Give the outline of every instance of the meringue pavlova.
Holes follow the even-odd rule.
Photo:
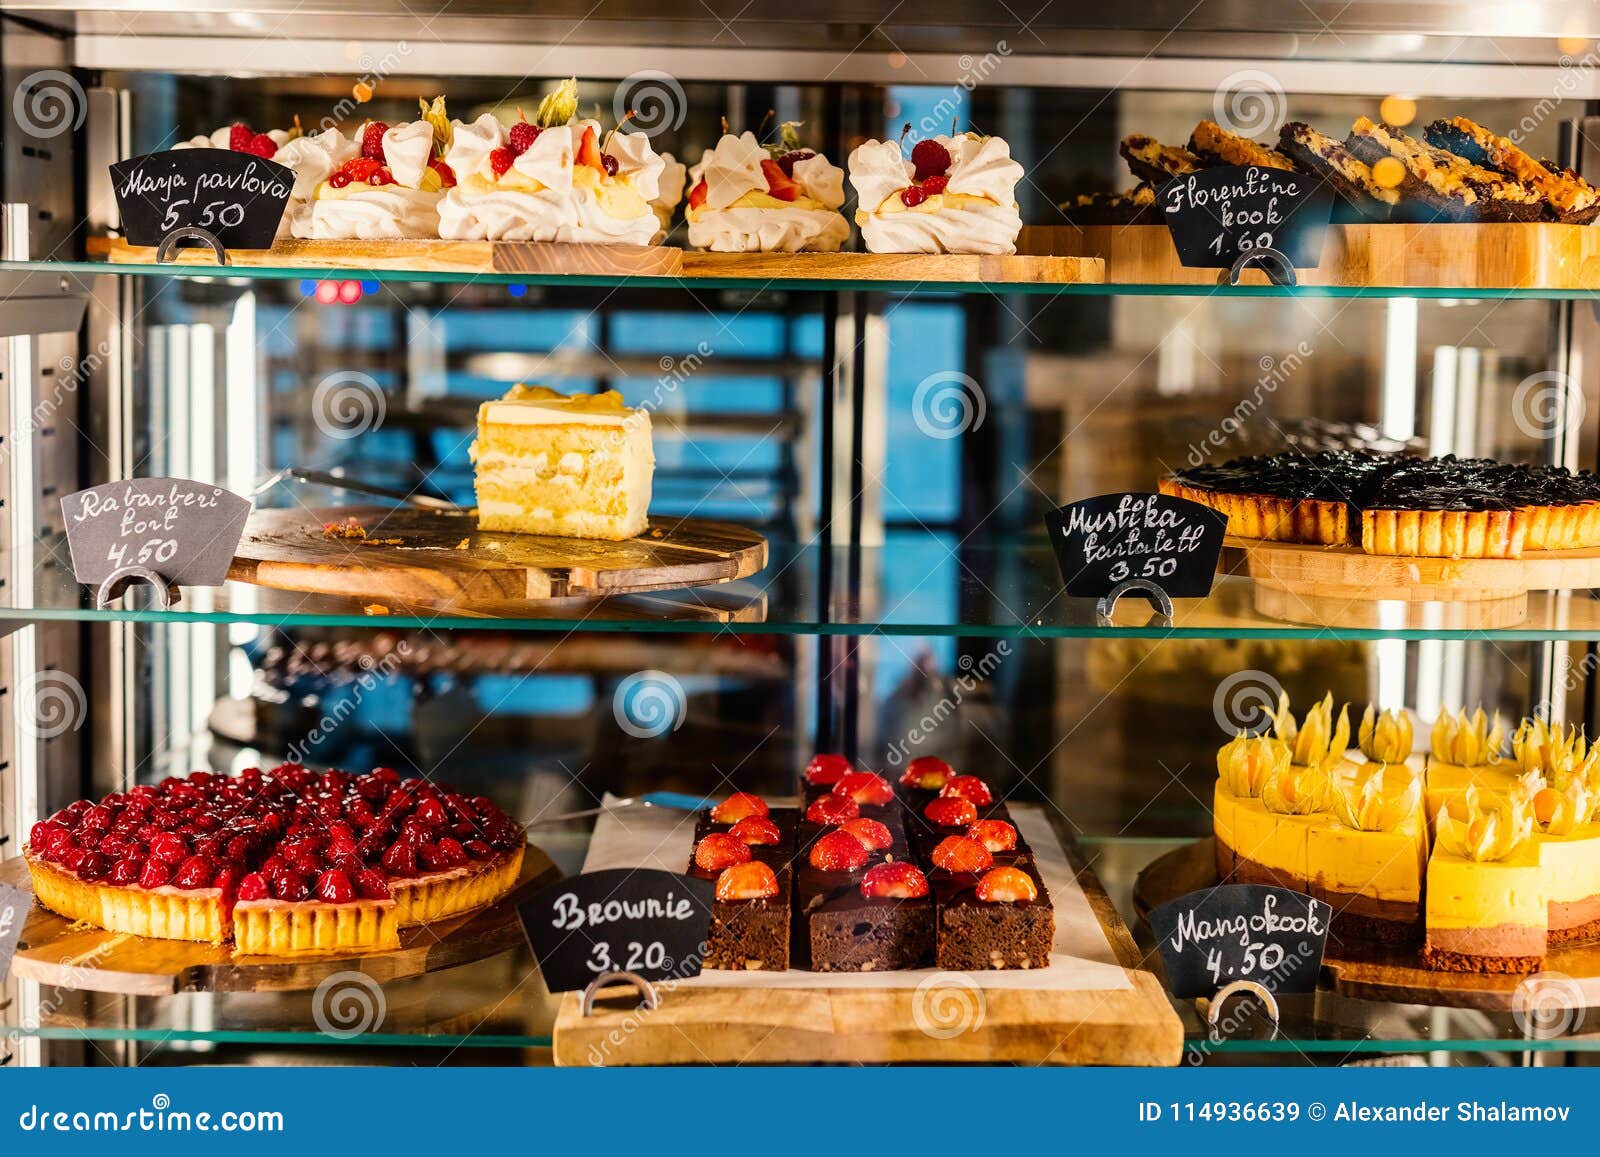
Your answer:
[[[610,132],[602,145],[600,124],[591,120],[573,120],[577,106],[576,80],[568,80],[540,102],[533,121],[522,120],[506,129],[489,113],[468,124],[455,124],[446,160],[459,179],[440,205],[440,236],[449,239],[470,239],[651,244],[664,230],[651,201],[657,197],[664,163],[642,133]]]
[[[858,198],[856,220],[869,251],[884,253],[938,253],[1013,254],[1021,224],[1014,190],[1024,171],[1011,157],[1006,141],[969,132],[958,136],[939,136],[919,141],[907,161],[898,141],[870,141],[853,150],[848,159],[849,176]]]
[[[438,235],[438,204],[446,189],[455,183],[454,175],[441,157],[449,147],[450,123],[444,112],[444,99],[440,97],[430,104],[422,101],[422,119],[390,127],[384,122],[366,122],[355,141],[340,142],[336,128],[315,138],[330,161],[344,156],[315,187],[306,220],[292,223],[295,237],[322,240],[347,239],[367,240],[432,239]],[[346,156],[351,146],[356,154]]]
[[[800,147],[795,123],[783,124],[778,144],[762,146],[753,133],[724,134],[715,148],[704,153],[686,212],[689,245],[714,252],[837,252],[849,235],[848,222],[838,210],[844,200],[842,171],[818,152]]]
[[[174,145],[173,149],[212,148],[248,153],[289,167],[295,171],[296,180],[283,216],[278,225],[276,236],[282,238],[291,236],[291,224],[296,216],[309,213],[309,196],[315,185],[327,174],[321,173],[303,187],[302,176],[303,146],[308,139],[302,133],[297,121],[291,130],[270,130],[265,133],[255,133],[245,122],[237,122],[218,129],[208,135],[200,135]]]

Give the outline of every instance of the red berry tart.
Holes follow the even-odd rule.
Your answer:
[[[200,772],[110,795],[97,804],[80,800],[35,826],[24,852],[40,904],[59,914],[113,931],[153,937],[233,944],[236,955],[294,956],[377,951],[399,948],[399,929],[445,918],[489,904],[510,890],[520,873],[525,837],[520,827],[484,797],[469,798],[441,785],[402,780],[391,768],[360,775],[285,764],[266,772],[254,768],[232,777]]]

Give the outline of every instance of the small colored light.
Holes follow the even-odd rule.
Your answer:
[[[1385,123],[1398,127],[1407,126],[1415,120],[1417,113],[1417,102],[1410,98],[1398,95],[1391,95],[1384,98],[1380,105],[1380,117]]]
[[[352,280],[338,282],[338,299],[345,304],[353,304],[362,298],[362,290],[359,282]]]
[[[379,289],[379,282],[376,280],[364,280],[360,282],[361,291],[367,295],[374,295],[378,293]]]
[[[507,286],[507,293],[514,298],[521,298],[526,294],[527,288],[526,284],[514,283]]]
[[[311,297],[315,295],[317,284],[314,280],[308,279],[302,279],[299,283],[299,290],[302,296]]]
[[[322,281],[317,284],[314,296],[319,303],[326,304],[334,304],[339,298],[339,283],[332,281]]]

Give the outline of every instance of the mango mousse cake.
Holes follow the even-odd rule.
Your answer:
[[[1501,721],[1482,712],[1441,712],[1432,728],[1426,757],[1414,751],[1410,715],[1365,709],[1356,747],[1348,751],[1347,709],[1335,720],[1328,696],[1297,721],[1284,697],[1267,734],[1235,737],[1219,751],[1214,820],[1217,867],[1223,880],[1288,887],[1317,897],[1334,908],[1333,931],[1338,940],[1421,944],[1423,964],[1437,970],[1515,973],[1542,968],[1549,946],[1600,938],[1600,753],[1575,729],[1563,730],[1537,718],[1524,720],[1511,736],[1508,758]]]
[[[616,390],[593,395],[565,395],[546,387],[517,384],[500,399],[480,405],[477,438],[472,446],[479,525],[484,530],[624,541],[646,530],[654,465],[649,412],[628,407]]]

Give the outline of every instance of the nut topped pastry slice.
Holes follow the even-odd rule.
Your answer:
[[[1365,217],[1379,221],[1388,221],[1400,204],[1406,183],[1417,184],[1417,179],[1402,168],[1400,182],[1383,183],[1376,178],[1371,167],[1354,155],[1343,142],[1322,133],[1303,122],[1286,122],[1280,129],[1279,149],[1300,169],[1327,183],[1352,207]]]
[[[1210,120],[1202,120],[1197,125],[1188,141],[1188,149],[1206,163],[1216,165],[1258,166],[1292,171],[1295,167],[1291,159],[1278,151],[1230,131]]]
[[[1356,120],[1346,146],[1360,159],[1376,167],[1387,157],[1399,161],[1418,182],[1415,191],[1422,204],[1441,215],[1464,221],[1530,221],[1540,217],[1544,198],[1537,192],[1497,172],[1478,166],[1455,154],[1417,140],[1388,125],[1376,124],[1364,116]]]
[[[1159,216],[1155,208],[1155,192],[1152,184],[1146,181],[1127,191],[1118,193],[1100,192],[1079,194],[1060,203],[1058,207],[1071,224],[1082,227],[1097,225],[1121,225],[1159,223]]]
[[[1435,120],[1427,126],[1424,136],[1430,144],[1455,154],[1476,165],[1496,171],[1534,190],[1544,198],[1544,216],[1563,223],[1587,224],[1600,215],[1600,191],[1569,170],[1554,167],[1533,158],[1515,143],[1464,117]]]
[[[1132,173],[1142,181],[1148,181],[1158,185],[1171,179],[1196,172],[1203,167],[1201,159],[1187,149],[1164,145],[1146,134],[1131,134],[1121,141],[1119,151]]]

